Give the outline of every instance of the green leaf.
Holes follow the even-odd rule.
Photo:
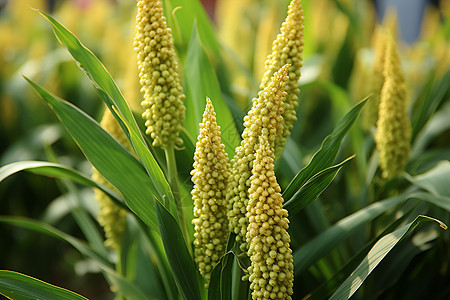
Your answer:
[[[233,259],[235,254],[231,251],[222,256],[219,262],[214,268],[211,274],[211,276],[208,291],[208,299],[215,300],[231,300],[232,276]]]
[[[416,228],[419,223],[423,221],[433,221],[438,223],[442,228],[446,229],[447,227],[445,224],[438,220],[430,217],[420,215],[412,222],[385,236],[376,243],[361,263],[355,270],[337,290],[331,297],[330,300],[334,300],[349,299],[356,291],[373,270],[380,262],[403,237]]]
[[[165,8],[165,14],[169,22],[168,22],[172,29],[172,33],[177,44],[186,45],[188,42],[192,34],[192,30],[194,23],[198,23],[199,37],[204,41],[208,48],[208,50],[213,52],[217,56],[219,53],[219,45],[216,39],[216,36],[214,28],[200,1],[196,0],[185,1],[183,0],[164,0]]]
[[[53,27],[55,34],[63,45],[65,45],[70,53],[77,62],[79,66],[91,80],[94,86],[122,128],[124,132],[129,138],[136,152],[141,159],[152,183],[159,193],[158,200],[167,197],[173,204],[174,200],[169,185],[156,161],[149,151],[145,146],[145,141],[141,133],[132,113],[120,91],[108,72],[102,64],[92,52],[83,45],[70,31],[49,15],[41,11],[41,14],[50,22]]]
[[[84,242],[61,231],[45,223],[38,221],[22,217],[16,217],[0,216],[0,222],[6,223],[38,232],[42,233],[67,242],[69,243],[81,253],[86,256],[91,258],[98,262],[107,267],[112,267],[113,265],[103,256],[89,246]]]
[[[184,68],[185,72],[186,98],[185,102],[187,111],[185,123],[185,127],[192,137],[197,137],[199,130],[199,123],[202,122],[202,118],[206,105],[206,97],[210,98],[214,106],[216,113],[217,122],[221,129],[222,137],[222,142],[229,157],[233,157],[235,148],[240,144],[240,136],[236,128],[234,120],[228,107],[222,97],[219,84],[214,70],[205,52],[197,30],[197,26],[194,26],[190,40],[188,54]]]
[[[334,166],[325,169],[321,171],[312,177],[282,206],[288,210],[290,216],[294,215],[309,204],[319,197],[320,195],[328,186],[334,179],[337,174],[343,166],[345,164],[351,160],[355,156],[351,156],[342,162]]]
[[[326,168],[331,166],[337,155],[342,141],[345,136],[355,121],[359,114],[359,113],[363,106],[369,98],[369,96],[356,105],[339,121],[334,130],[330,135],[326,137],[322,144],[320,149],[315,153],[309,164],[302,169],[294,178],[283,193],[283,199],[290,199],[296,192],[302,186],[314,175]]]
[[[153,184],[159,195],[159,201],[167,200],[171,204],[171,208],[176,209],[174,197],[170,186],[164,174],[150,151],[147,147],[145,143],[141,141],[138,133],[128,126],[128,125],[125,121],[125,125],[129,131],[130,135],[130,140],[134,148],[145,168],[149,177]],[[122,117],[119,115],[118,117],[123,121]],[[176,211],[170,210],[175,214],[176,214]]]
[[[450,114],[450,101],[440,108],[436,113],[435,112],[417,136],[414,143],[411,151],[410,160],[415,161],[422,156],[425,151],[429,151],[429,144],[436,140],[438,136],[445,134],[446,131],[450,129],[450,118],[448,117]],[[445,157],[450,161],[450,154]]]
[[[405,201],[407,198],[412,196],[412,194],[408,195],[404,195],[381,201],[380,201],[368,206],[361,210],[341,220],[331,227],[304,245],[293,253],[294,265],[294,270],[295,274],[300,274],[333,249],[339,244],[360,226],[374,219],[389,209]]]
[[[152,195],[159,196],[158,191],[149,177],[141,163],[108,133],[93,119],[78,108],[64,100],[55,97],[28,79],[27,80],[30,84],[43,99],[47,102],[83,152],[86,157],[101,174],[123,194],[126,203],[135,214],[145,223],[150,227],[155,229],[157,228],[156,217],[154,209],[154,204],[151,199]]]
[[[201,299],[197,274],[196,267],[187,247],[180,227],[174,218],[162,204],[155,200],[157,218],[161,237],[163,241],[165,251],[177,285],[184,299],[193,300]]]
[[[88,177],[73,169],[60,164],[48,162],[34,161],[22,161],[9,164],[0,168],[0,182],[6,178],[18,172],[23,171],[29,171],[38,174],[62,179],[63,178],[70,179],[82,184],[100,189],[107,194],[118,203],[123,203],[124,201],[117,193],[106,187],[94,181]]]
[[[70,300],[82,299],[86,300],[88,299],[74,292],[50,284],[35,278],[16,272],[5,270],[0,270],[0,294],[12,299],[19,300],[32,300],[36,299],[57,300],[65,299]]]
[[[136,132],[140,132],[132,113],[119,89],[104,66],[91,51],[84,46],[70,31],[48,14],[42,11],[39,12],[49,21],[53,28],[55,34],[61,43],[65,46],[76,61],[81,70],[84,71],[89,78],[100,95],[111,111],[113,111],[112,107],[115,106],[127,122],[129,127],[133,128]],[[127,133],[123,124],[120,120],[116,118],[125,133]],[[144,141],[142,135],[140,140]]]
[[[70,244],[81,253],[92,260],[96,264],[100,267],[102,271],[106,273],[107,276],[114,286],[116,286],[119,292],[130,299],[143,300],[147,299],[143,292],[133,284],[115,272],[113,268],[113,264],[105,257],[93,249],[84,242],[53,227],[45,223],[38,221],[22,217],[12,217],[0,216],[0,222],[6,223],[38,232],[43,233],[66,242]],[[48,299],[44,297],[43,299]]]
[[[412,141],[415,141],[416,137],[433,114],[441,102],[445,99],[444,95],[448,92],[450,85],[450,70],[446,72],[446,73],[440,81],[435,84],[434,79],[434,74],[430,78],[424,88],[423,94],[416,105],[417,109],[414,110],[412,118]]]
[[[436,196],[440,196],[447,197],[448,205],[450,205],[450,161],[442,161],[432,169],[422,174],[413,177],[408,174],[405,174],[405,177],[413,184],[427,191]]]
[[[413,210],[412,209],[396,220],[390,225],[380,234],[371,241],[365,245],[363,249],[358,252],[350,261],[329,280],[323,284],[309,295],[307,300],[316,300],[325,299],[341,285],[345,281],[364,258],[377,241],[385,235],[390,233],[394,230],[406,220],[410,215]]]

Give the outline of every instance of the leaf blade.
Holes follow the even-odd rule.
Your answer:
[[[419,223],[423,221],[436,221],[442,228],[446,229],[447,226],[438,220],[430,217],[420,215],[412,222],[389,234],[380,239],[372,248],[364,259],[356,269],[336,291],[330,298],[330,300],[334,300],[349,299],[356,291],[373,270],[381,261],[403,237],[416,228]]]
[[[77,107],[66,101],[59,99],[43,89],[33,82],[25,77],[25,78],[35,90],[49,105],[56,114],[62,123],[83,152],[86,157],[97,170],[112,184],[121,192],[125,199],[126,203],[135,214],[145,223],[151,228],[157,229],[156,217],[153,201],[150,200],[151,195],[159,196],[158,191],[149,177],[141,163],[95,121]]]
[[[319,150],[313,156],[309,164],[299,171],[292,181],[289,184],[283,193],[283,199],[290,199],[300,187],[304,185],[313,175],[328,167],[330,167],[337,155],[342,141],[348,131],[354,123],[366,101],[368,101],[369,97],[367,97],[357,104],[340,120],[331,134],[325,138]]]
[[[181,230],[176,220],[162,204],[155,200],[156,213],[161,237],[163,241],[165,251],[177,285],[181,294],[183,295],[184,299],[193,300],[201,299],[197,277],[196,267],[192,258],[190,255]]]
[[[21,299],[25,300],[40,299],[56,300],[60,299],[67,300],[87,300],[87,298],[69,290],[59,287],[53,285],[38,279],[17,272],[6,270],[0,270],[0,295],[3,295],[7,297],[12,297],[9,299]]]
[[[334,166],[325,169],[318,173],[312,177],[282,206],[288,210],[290,215],[294,215],[309,204],[319,197],[322,192],[329,186],[337,174],[346,163],[353,159],[354,155]]]
[[[0,168],[0,182],[12,175],[18,172],[23,171],[29,171],[38,174],[53,177],[70,179],[77,182],[82,184],[100,189],[107,194],[117,202],[115,203],[122,203],[124,202],[123,198],[116,193],[110,189],[94,181],[85,175],[82,174],[76,170],[60,164],[50,162],[38,161],[21,161],[6,165]]]
[[[185,126],[187,130],[192,137],[198,136],[198,124],[202,122],[202,118],[206,103],[206,97],[210,98],[214,106],[216,113],[217,122],[221,129],[222,134],[221,137],[227,153],[229,157],[233,157],[235,148],[240,144],[240,136],[235,125],[235,122],[230,111],[221,94],[219,83],[215,72],[204,50],[196,25],[195,25],[192,31],[185,67],[186,98],[185,102],[187,109],[190,113],[186,115]]]
[[[89,78],[99,94],[112,113],[124,132],[128,137],[138,155],[142,160],[145,168],[154,186],[159,193],[159,198],[168,197],[171,202],[175,202],[170,187],[163,173],[158,164],[146,146],[145,141],[130,109],[122,94],[112,78],[104,66],[91,51],[87,48],[66,28],[47,13],[39,11],[49,22],[52,26],[56,36],[63,45],[66,46],[69,52],[77,63],[80,68]]]

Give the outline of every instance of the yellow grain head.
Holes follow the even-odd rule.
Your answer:
[[[298,93],[299,95],[298,82],[301,74],[300,69],[302,65],[303,37],[304,22],[303,11],[301,0],[293,0],[290,4],[288,10],[288,14],[272,47],[272,53],[267,57],[265,65],[265,72],[261,82],[260,89],[263,90],[270,83],[270,79],[283,65],[290,64],[288,72],[289,80],[287,81],[285,90],[287,94],[284,104],[283,121],[283,134],[278,136],[275,142],[275,155],[280,156],[294,123],[297,119],[295,110],[298,105]]]
[[[220,128],[216,122],[216,115],[210,99],[207,99],[206,107],[204,112],[194,156],[194,168],[191,173],[194,186],[192,191],[192,195],[194,203],[194,217],[193,221],[195,233],[194,232],[195,261],[202,275],[208,283],[213,269],[225,252],[228,235],[228,224],[226,208],[226,200],[225,196],[228,182],[229,172],[229,166],[228,157],[224,150],[225,146],[221,142],[221,137]]]
[[[365,107],[363,111],[363,124],[364,128],[368,129],[376,124],[378,116],[378,106],[379,108],[381,90],[384,82],[384,64],[386,51],[386,47],[387,37],[386,28],[379,26],[375,29],[373,41],[374,55],[375,56],[372,70],[373,70],[371,78],[368,81],[370,85],[370,91],[372,94],[372,98],[368,102]]]
[[[277,182],[274,171],[274,157],[272,148],[268,140],[261,136],[253,164],[249,197],[247,217],[249,222],[246,238],[249,248],[248,252],[251,262],[248,272],[252,295],[252,299],[290,299],[293,292],[293,283],[294,279],[292,250],[290,248],[290,237],[287,231],[289,226],[288,211],[283,208],[283,199],[281,195],[281,189]]]
[[[375,137],[376,144],[379,155],[379,164],[381,168],[383,177],[387,179],[391,179],[402,172],[408,160],[410,151],[411,125],[407,113],[407,97],[404,76],[401,68],[401,64],[394,39],[389,33],[387,39],[384,66],[384,72],[385,80],[381,92],[377,125],[377,129]]]
[[[253,102],[252,108],[244,119],[244,131],[242,135],[243,139],[240,146],[236,148],[236,153],[231,162],[231,166],[229,181],[229,188],[226,197],[228,205],[228,215],[230,230],[237,234],[236,240],[240,245],[242,251],[247,251],[246,236],[248,221],[246,216],[246,212],[248,201],[248,190],[250,186],[250,177],[255,153],[258,146],[258,138],[263,135],[273,149],[276,138],[282,134],[283,110],[283,103],[286,97],[285,87],[288,80],[287,72],[291,65],[287,64],[274,74],[266,88],[259,92],[259,97],[252,100]]]
[[[140,0],[137,5],[138,9],[136,20],[136,31],[134,45],[138,60],[138,66],[141,89],[144,99],[141,103],[144,109],[143,115],[147,129],[146,133],[150,135],[153,140],[153,146],[168,147],[182,144],[182,139],[178,136],[185,118],[185,107],[183,101],[185,97],[182,88],[179,68],[170,28],[167,27],[166,19],[163,14],[162,3],[158,0]]]

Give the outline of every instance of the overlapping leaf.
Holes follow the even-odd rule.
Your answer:
[[[182,294],[184,299],[191,300],[196,300],[201,299],[197,274],[196,267],[187,247],[180,227],[177,222],[161,203],[155,200],[157,218],[159,227],[160,234],[164,244],[164,248],[171,268],[180,293]]]
[[[320,149],[315,153],[309,164],[302,169],[294,178],[290,183],[283,193],[283,199],[289,199],[313,176],[326,168],[330,167],[337,155],[342,141],[348,131],[354,123],[360,112],[363,106],[368,99],[367,97],[351,109],[338,123],[333,131],[323,142]]]
[[[308,180],[286,203],[284,203],[283,207],[288,210],[290,215],[294,215],[309,204],[319,197],[320,195],[328,186],[333,180],[344,164],[350,161],[354,156],[351,157],[336,165],[325,169],[315,175]]]
[[[362,284],[369,275],[380,262],[403,237],[416,228],[419,223],[423,221],[433,221],[438,223],[443,229],[447,229],[447,226],[439,220],[426,216],[418,216],[414,221],[387,235],[382,238],[375,244],[367,255],[360,264],[331,297],[330,300],[345,300],[350,298]]]
[[[198,136],[198,124],[202,121],[202,117],[206,104],[206,97],[210,98],[214,106],[216,113],[217,123],[221,128],[222,138],[222,142],[229,157],[233,157],[235,148],[239,145],[240,139],[234,120],[228,107],[222,97],[219,84],[214,70],[204,50],[197,29],[195,25],[190,40],[188,53],[184,69],[185,69],[186,100],[185,101],[188,113],[186,114],[185,127],[192,137]]]
[[[60,120],[83,152],[86,157],[101,174],[122,193],[128,206],[137,216],[151,228],[157,229],[156,217],[152,195],[159,196],[157,189],[138,160],[131,154],[96,122],[95,120],[73,105],[52,95],[31,81],[27,80],[36,91],[50,106],[55,112]]]
[[[67,47],[68,50],[80,67],[90,79],[93,85],[101,97],[113,114],[125,133],[129,138],[136,152],[141,159],[146,170],[149,178],[159,194],[159,199],[166,197],[173,203],[173,196],[169,185],[162,171],[154,158],[150,152],[146,147],[145,141],[134,118],[132,113],[120,91],[108,72],[103,65],[92,52],[88,49],[66,28],[48,14],[40,12],[50,23],[53,27],[55,34],[63,45]]]

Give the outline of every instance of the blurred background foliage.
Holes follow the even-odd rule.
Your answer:
[[[86,78],[53,36],[49,26],[33,8],[50,12],[77,36],[104,64],[120,87],[131,107],[138,111],[140,99],[135,56],[132,47],[135,7],[135,1],[119,0],[114,1],[100,0],[84,1],[2,0],[0,14],[0,167],[19,160],[44,160],[57,161],[89,174],[91,167],[50,109],[27,85],[20,74],[26,75],[53,93],[73,103],[98,120],[103,112],[102,102]],[[287,147],[291,158],[280,161],[278,180],[284,188],[300,168],[306,164],[336,123],[352,105],[372,92],[369,84],[374,60],[374,29],[378,19],[374,4],[370,1],[346,0],[304,0],[305,30],[304,65],[302,69],[300,103],[297,112],[299,118]],[[288,0],[224,0],[220,1],[203,1],[216,26],[223,60],[218,59],[211,45],[205,46],[216,68],[223,95],[232,109],[238,126],[252,99],[256,94],[267,54],[285,16]],[[111,299],[112,295],[102,275],[91,267],[76,250],[54,239],[8,226],[0,226],[0,268],[18,271],[73,290],[93,299]],[[383,262],[356,295],[361,299],[368,299],[363,290],[379,285],[382,294],[369,297],[387,299],[417,299],[417,295],[402,294],[405,290],[380,281],[394,276],[400,287],[415,284],[424,286],[423,294],[439,290],[434,295],[441,298],[450,295],[450,232],[438,232],[430,227],[422,236],[414,235]],[[374,146],[370,128],[364,129],[360,123],[351,133],[339,156],[343,158],[358,152],[357,160],[340,174],[322,196],[294,219],[292,227],[302,226],[303,231],[294,233],[296,242],[307,241],[337,221],[375,201],[395,194],[395,188],[387,186],[371,199],[364,189],[368,174],[374,173],[371,155]],[[440,1],[439,5],[426,5],[419,35],[413,43],[399,43],[413,118],[418,105],[431,94],[439,92],[436,86],[444,84],[440,103],[436,110],[448,115],[449,109],[448,75],[450,59],[450,1]],[[70,215],[66,200],[68,192],[55,180],[22,172],[0,184],[0,215],[26,216],[45,221],[68,233],[81,237],[81,233]],[[412,176],[431,169],[439,160],[450,160],[450,128],[448,124],[442,126],[415,148],[424,155],[408,165],[407,170]],[[364,245],[364,239],[355,238],[339,248],[339,257],[326,257],[305,273],[303,285],[316,286],[320,284],[325,261],[330,267],[328,278],[337,271],[344,261]],[[449,224],[449,212],[428,204],[411,202],[407,209],[429,214]],[[393,216],[385,213],[369,227],[360,230],[354,236],[377,236]],[[79,186],[83,196],[94,215],[96,209],[91,190]],[[400,35],[395,15],[387,13],[382,22]],[[176,43],[182,61],[186,58],[187,46]],[[399,265],[393,257],[401,257],[407,261]],[[393,183],[397,186],[407,186],[405,180]],[[438,236],[443,236],[432,247],[431,243]],[[301,290],[302,284],[295,283],[296,289]]]

